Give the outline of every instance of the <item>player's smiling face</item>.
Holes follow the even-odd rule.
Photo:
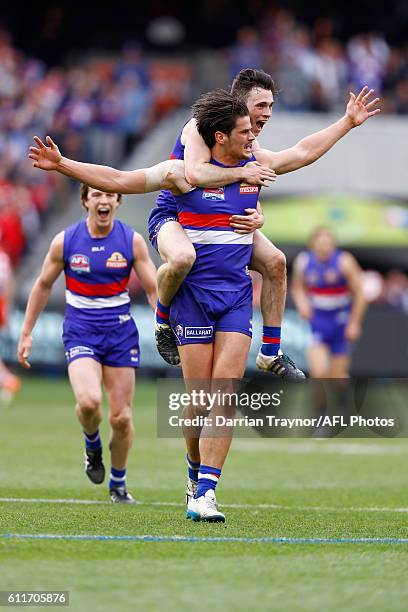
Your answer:
[[[249,93],[246,102],[250,116],[252,126],[252,130],[256,138],[262,130],[267,121],[270,119],[272,112],[272,108],[274,100],[272,91],[259,88],[253,88]]]
[[[225,137],[224,149],[224,153],[230,160],[232,164],[244,159],[250,159],[252,156],[252,150],[251,145],[255,138],[255,137],[252,131],[251,122],[249,116],[239,117],[236,122],[234,127],[229,136]]]
[[[113,221],[115,213],[120,203],[118,199],[118,194],[114,194],[103,192],[99,190],[91,188],[88,188],[87,198],[83,203],[88,211],[88,219],[98,227],[101,228],[106,228],[110,227]]]

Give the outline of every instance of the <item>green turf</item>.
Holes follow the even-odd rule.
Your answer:
[[[193,524],[182,517],[185,473],[183,441],[155,437],[155,386],[144,382],[139,389],[135,409],[136,436],[129,467],[128,489],[143,503],[134,507],[46,503],[0,502],[0,534],[174,535],[207,537],[408,538],[407,445],[405,440],[297,440],[235,439],[222,478],[217,496],[227,515],[227,525]],[[408,544],[287,544],[216,542],[44,541],[0,538],[0,589],[70,590],[71,610],[181,610],[197,606],[217,610],[405,610],[408,592]],[[105,486],[93,487],[82,473],[82,439],[73,411],[72,393],[66,381],[28,379],[15,405],[0,407],[1,483],[0,498],[14,498],[108,500]],[[107,438],[106,422],[102,428],[105,443]],[[233,504],[248,504],[248,508],[236,508]]]

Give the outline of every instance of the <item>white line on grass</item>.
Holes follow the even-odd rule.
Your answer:
[[[292,544],[392,544],[408,544],[408,538],[318,538],[274,537],[256,537],[252,538],[236,537],[208,537],[186,536],[126,535],[117,536],[113,535],[105,535],[69,534],[65,535],[59,534],[0,534],[0,539],[21,539],[44,540],[105,541],[124,541],[147,542],[174,542],[221,543],[225,542],[246,543]]]
[[[350,507],[312,506],[296,506],[262,503],[260,504],[219,504],[222,508],[259,510],[266,510],[270,509],[283,510],[306,511],[346,512],[385,512],[408,513],[408,508],[400,507],[374,507],[370,506],[366,507]],[[28,503],[71,504],[94,505],[107,505],[112,506],[111,501],[74,499],[21,498],[5,498],[0,498],[0,503]],[[150,502],[137,501],[137,505],[168,507],[184,507],[185,504],[177,502],[154,501]]]

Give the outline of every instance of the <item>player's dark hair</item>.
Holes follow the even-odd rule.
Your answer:
[[[274,96],[279,92],[271,76],[262,70],[260,69],[253,69],[247,68],[240,71],[233,80],[231,87],[231,93],[235,96],[240,98],[246,100],[251,90],[255,88],[270,90]]]
[[[85,203],[88,198],[89,185],[88,185],[84,183],[80,183],[80,197],[82,205],[86,208]],[[117,196],[118,202],[121,202],[122,198],[122,194],[116,194]]]
[[[225,90],[219,89],[202,95],[192,106],[193,116],[197,123],[197,129],[200,134],[209,148],[212,148],[215,144],[215,133],[219,131],[229,136],[235,126],[237,119],[241,117],[250,116],[245,103],[234,96],[229,92]]]

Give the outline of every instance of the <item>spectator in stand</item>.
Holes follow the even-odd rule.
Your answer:
[[[347,45],[347,55],[350,66],[350,80],[352,88],[358,88],[361,82],[381,93],[382,89],[382,85],[386,67],[390,51],[388,46],[382,35],[378,33],[365,33],[356,36],[350,39]]]
[[[124,146],[125,152],[125,156],[129,154],[139,140],[150,127],[153,119],[152,114],[152,101],[149,89],[143,86],[142,82],[136,73],[127,72],[121,77],[118,85],[121,102],[122,112],[120,125],[121,131],[125,138],[125,142]]]
[[[251,27],[246,26],[239,29],[236,35],[236,44],[231,48],[229,56],[230,70],[230,78],[233,79],[241,70],[249,67],[254,68],[260,68],[262,64],[262,47],[257,30]]]
[[[0,331],[3,331],[7,326],[9,319],[10,312],[12,308],[15,287],[12,267],[9,256],[3,248],[0,241]],[[0,399],[4,402],[10,402],[21,387],[21,380],[9,370],[0,357]]]

